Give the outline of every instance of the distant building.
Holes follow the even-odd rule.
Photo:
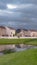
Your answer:
[[[37,37],[37,30],[30,30],[30,36],[33,37]]]
[[[6,28],[4,26],[0,26],[0,36],[5,36],[6,34]]]
[[[0,36],[6,36],[11,37],[15,36],[16,30],[10,27],[8,27],[0,26]]]
[[[6,29],[6,34],[11,37],[15,36],[16,30],[14,28],[10,27],[5,27]]]
[[[18,30],[17,35],[19,37],[37,37],[37,30],[32,30],[22,29],[24,30],[20,29],[22,30],[18,29],[17,32]]]
[[[4,26],[0,26],[0,38],[1,36],[6,37],[14,37],[16,33],[16,36],[21,37],[37,37],[37,30],[31,30],[23,29],[19,29],[15,30],[14,28],[5,26],[4,28]]]
[[[30,37],[30,32],[26,29],[22,29],[24,30],[19,30],[19,32],[17,32],[17,36],[22,37]]]

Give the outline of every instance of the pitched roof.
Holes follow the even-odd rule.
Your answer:
[[[3,26],[0,26],[0,28],[5,29],[7,29]]]
[[[34,30],[30,29],[30,31],[37,31],[37,30]]]
[[[15,30],[15,29],[11,27],[7,27],[11,29],[11,30]]]
[[[22,31],[29,31],[26,29],[17,29],[16,32],[19,33]]]

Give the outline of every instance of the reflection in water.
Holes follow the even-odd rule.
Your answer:
[[[37,47],[37,46],[27,46],[24,48],[18,48],[16,47],[15,49],[11,49],[11,52],[13,52],[13,50],[16,52],[22,51],[30,49],[36,49]],[[4,55],[3,52],[0,52],[0,56]]]

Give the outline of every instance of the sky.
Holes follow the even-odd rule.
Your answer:
[[[37,0],[0,0],[0,27],[1,25],[4,26],[8,26],[13,27],[17,29],[18,28],[20,28],[25,29],[23,28],[30,29],[36,29],[37,31]]]

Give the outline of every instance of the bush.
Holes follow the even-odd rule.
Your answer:
[[[14,53],[15,51],[15,49],[6,49],[2,52],[5,54]]]

